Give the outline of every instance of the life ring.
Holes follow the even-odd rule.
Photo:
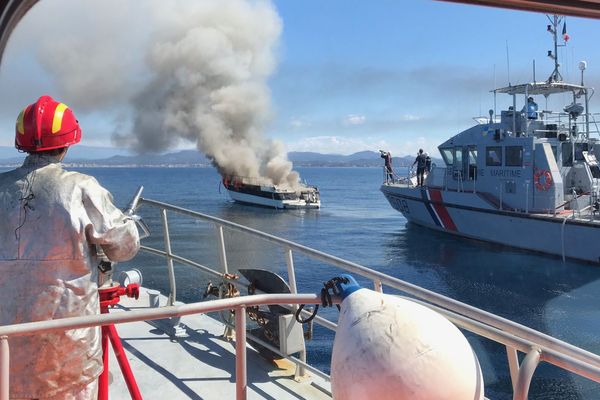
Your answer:
[[[536,189],[540,191],[547,191],[551,187],[553,182],[551,172],[548,170],[537,170],[534,174],[534,181]]]

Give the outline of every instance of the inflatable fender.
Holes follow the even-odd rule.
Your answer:
[[[478,360],[467,340],[457,327],[440,314],[413,301],[361,288],[350,275],[343,276],[352,280],[347,284],[340,284],[339,291],[343,299],[334,342],[332,357],[331,378],[333,398],[339,400],[377,399],[446,400],[479,400],[484,398],[483,378]]]

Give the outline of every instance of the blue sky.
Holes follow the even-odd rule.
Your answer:
[[[450,136],[473,124],[472,117],[483,115],[494,105],[489,90],[508,84],[507,49],[510,62],[510,80],[513,84],[532,80],[532,63],[535,58],[537,81],[546,79],[554,67],[545,54],[551,47],[551,37],[546,31],[547,19],[544,14],[506,10],[425,0],[391,1],[306,0],[302,1],[280,0],[272,3],[282,21],[282,31],[276,51],[277,67],[268,81],[273,107],[272,119],[265,129],[265,136],[283,141],[289,151],[312,151],[347,154],[363,150],[389,149],[396,155],[412,154],[420,147],[433,150]],[[3,127],[0,146],[12,145],[14,119],[20,109],[42,92],[61,95],[56,79],[38,60],[37,45],[48,17],[64,14],[68,0],[50,1],[45,0],[27,15],[9,43],[0,71],[0,123]],[[600,56],[596,50],[600,38],[600,21],[567,17],[567,29],[571,39],[566,47],[559,50],[563,76],[566,80],[579,82],[577,62],[587,60],[586,83],[600,88]],[[112,146],[111,134],[119,123],[127,99],[120,98],[96,109],[77,103],[70,103],[84,126],[86,145]],[[125,41],[132,50],[142,46],[145,40],[143,25],[133,21],[125,26],[120,26],[118,40]],[[123,68],[144,71],[134,57],[123,53]],[[66,41],[80,29],[88,29],[83,22],[60,36]],[[597,110],[600,103],[595,97],[592,104]],[[142,73],[131,74],[141,79]],[[191,145],[180,143],[179,148]]]

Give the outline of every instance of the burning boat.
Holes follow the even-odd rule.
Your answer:
[[[295,187],[277,185],[260,180],[256,178],[251,178],[232,175],[224,175],[222,181],[223,186],[227,191],[230,197],[236,202],[280,209],[316,209],[320,208],[320,194],[318,188],[300,183]]]

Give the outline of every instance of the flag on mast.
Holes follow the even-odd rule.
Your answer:
[[[566,25],[566,20],[563,25],[562,33],[563,39],[567,43],[570,38],[569,34],[568,36]]]

